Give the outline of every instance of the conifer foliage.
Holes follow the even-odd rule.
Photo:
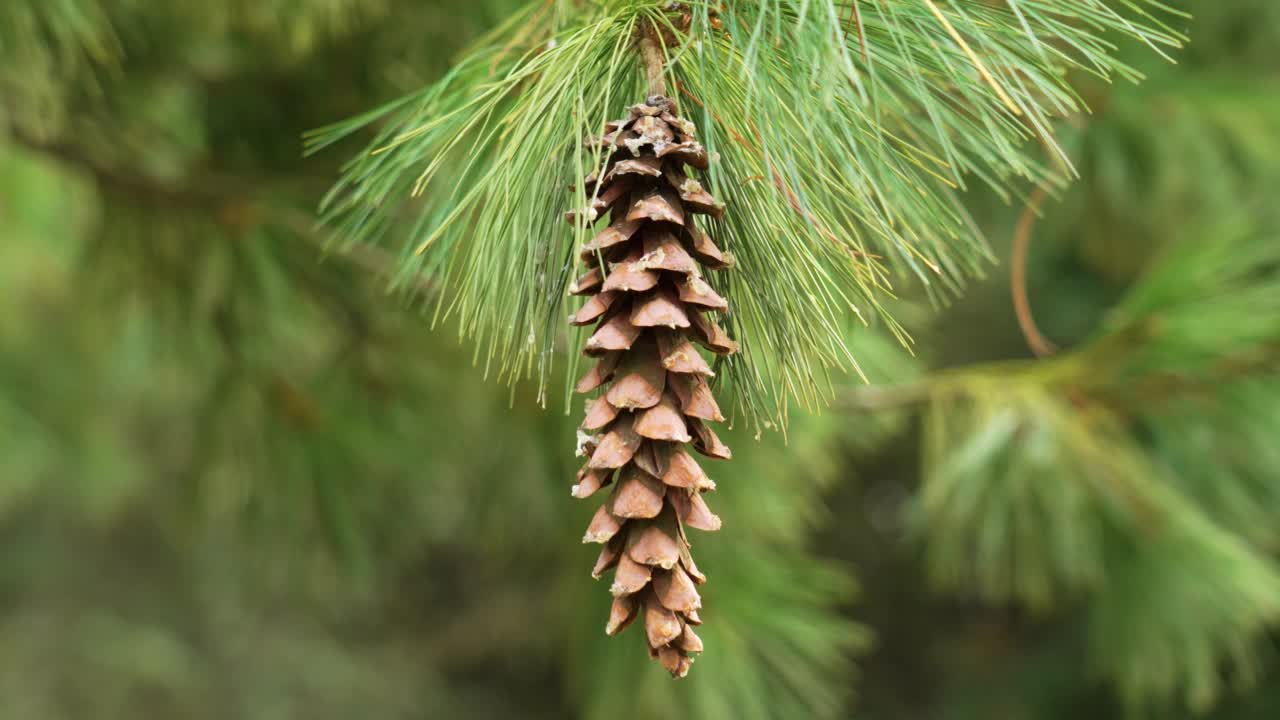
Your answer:
[[[1280,255],[1273,189],[1280,186],[1280,13],[1274,0],[687,0],[226,0],[3,0],[0,10],[0,296],[11,311],[0,319],[0,628],[0,717],[58,720],[82,707],[115,707],[113,717],[340,717],[615,718],[702,718],[971,717],[1184,717],[1183,708],[1221,720],[1277,717],[1280,609]],[[1033,359],[1009,314],[1008,276],[1059,350]],[[587,419],[544,411],[564,369],[565,400],[586,369]],[[1023,254],[997,269],[1016,219]],[[1039,220],[1022,202],[1037,187],[1047,194]],[[306,136],[312,158],[297,158],[299,132],[348,117]],[[934,323],[929,303],[964,295]],[[387,282],[408,297],[409,313],[385,298]],[[586,548],[570,541],[596,510]]]
[[[579,251],[590,270],[570,287],[573,294],[590,296],[571,321],[577,325],[597,324],[583,351],[597,363],[575,386],[579,392],[603,391],[590,403],[582,424],[583,434],[578,452],[590,458],[577,475],[573,496],[585,498],[611,483],[614,489],[592,519],[583,541],[604,544],[592,576],[614,568],[613,603],[605,632],[613,636],[642,614],[651,655],[676,677],[684,677],[703,643],[694,631],[701,602],[695,586],[707,580],[693,561],[685,528],[716,531],[721,520],[710,511],[701,494],[716,487],[685,446],[711,458],[728,459],[731,453],[706,423],[725,420],[706,381],[714,372],[693,342],[723,356],[738,349],[723,329],[703,313],[725,310],[728,303],[702,279],[700,265],[719,270],[732,262],[695,223],[695,214],[721,216],[725,208],[686,172],[686,165],[705,170],[710,162],[693,123],[676,115],[672,100],[657,94],[630,109],[628,118],[607,124],[603,136],[586,141],[609,158],[602,174],[586,177],[584,185],[590,192],[587,208],[568,214],[570,222],[590,221],[607,212],[611,223]]]

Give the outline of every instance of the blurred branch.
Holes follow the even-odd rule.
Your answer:
[[[895,386],[878,386],[870,385],[849,388],[832,402],[833,409],[840,411],[853,411],[858,410],[869,411],[892,410],[916,405],[925,401],[929,398],[933,383],[925,381]]]
[[[397,261],[392,254],[378,247],[366,244],[352,244],[339,248],[335,253],[353,265],[383,278],[392,278],[398,266]],[[309,214],[290,207],[271,208],[273,216],[268,216],[264,223],[278,225],[296,235],[310,238],[323,249],[327,251],[332,237],[317,226],[315,220]],[[431,279],[421,275],[415,275],[411,280],[410,284],[413,289],[424,294],[433,294],[437,288]]]
[[[1207,372],[1197,375],[1168,372],[1153,374],[1131,383],[1126,382],[1108,390],[1110,397],[1127,407],[1150,410],[1153,406],[1172,399],[1218,391],[1223,385],[1257,376],[1273,376],[1280,373],[1280,345],[1274,343],[1242,352],[1222,356]]]
[[[1093,372],[1079,372],[1116,352],[1115,341],[1134,338],[1134,332],[1120,331],[1084,349],[1060,356],[1050,363],[1019,359],[962,366],[940,370],[919,381],[897,385],[848,387],[835,398],[830,407],[838,411],[879,411],[900,409],[926,403],[940,388],[965,386],[979,379],[1002,377],[1006,383],[1031,382],[1043,385],[1055,385],[1077,397],[1087,396],[1107,406],[1122,410],[1148,410],[1161,402],[1215,390],[1224,384],[1252,377],[1280,373],[1280,345],[1272,344],[1233,354],[1224,354],[1207,372],[1197,375],[1167,372],[1152,375],[1133,381],[1112,382],[1106,379],[1099,381]]]
[[[102,191],[161,209],[185,208],[210,215],[220,224],[233,230],[243,230],[256,224],[278,227],[327,251],[333,237],[322,231],[309,214],[290,206],[267,204],[257,199],[260,194],[250,189],[261,185],[247,179],[203,173],[197,181],[175,184],[118,169],[98,161],[73,144],[42,142],[14,128],[9,136],[17,145],[88,173]],[[384,278],[393,277],[398,262],[391,254],[375,246],[362,244],[341,248],[335,253],[357,267]],[[425,293],[433,292],[436,286],[429,278],[418,276],[411,281],[414,290]]]
[[[177,186],[140,175],[128,173],[108,166],[92,158],[80,148],[70,143],[41,141],[16,128],[11,128],[9,138],[17,145],[29,151],[40,154],[85,172],[92,176],[97,185],[118,195],[146,203],[194,208],[215,211],[221,209],[232,200],[234,194],[230,189],[232,185],[225,181],[207,178],[199,184]]]

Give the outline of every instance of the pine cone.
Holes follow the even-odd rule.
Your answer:
[[[611,590],[614,600],[605,631],[612,636],[643,614],[650,654],[675,676],[683,678],[703,644],[694,631],[701,602],[695,586],[706,581],[692,560],[685,527],[714,532],[721,526],[701,495],[715,486],[689,452],[689,447],[708,457],[728,459],[731,453],[706,423],[724,419],[706,382],[713,370],[693,342],[723,356],[736,351],[736,344],[704,313],[726,309],[727,303],[701,277],[701,267],[720,269],[733,263],[694,223],[693,214],[723,215],[724,209],[684,167],[707,168],[709,159],[692,122],[675,115],[672,102],[656,95],[630,109],[628,119],[608,123],[603,136],[586,141],[609,155],[603,175],[587,177],[588,207],[568,214],[568,220],[593,222],[607,212],[611,223],[579,251],[591,269],[570,288],[573,294],[590,296],[571,321],[576,325],[597,324],[583,351],[597,363],[577,384],[577,392],[603,391],[588,405],[579,440],[579,454],[587,457],[571,493],[582,499],[611,484],[611,492],[590,523],[583,541],[604,544],[592,576],[615,570]]]

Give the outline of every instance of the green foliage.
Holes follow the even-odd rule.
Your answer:
[[[1280,257],[1271,236],[1227,218],[1170,246],[1112,312],[1097,338],[1070,354],[1044,361],[940,374],[927,381],[925,486],[917,504],[918,527],[927,537],[931,572],[944,587],[964,591],[972,588],[996,602],[1016,601],[1042,611],[1060,602],[1081,602],[1087,607],[1091,662],[1134,708],[1178,699],[1203,710],[1221,693],[1223,663],[1234,665],[1238,679],[1249,680],[1255,641],[1263,630],[1280,620],[1280,571],[1272,558],[1280,507],[1274,481],[1275,379],[1280,333],[1275,305],[1280,299]]]
[[[41,122],[58,125],[65,112],[69,89],[75,82],[92,92],[98,89],[97,83],[101,73],[114,65],[121,52],[119,40],[105,12],[96,0],[12,0],[0,6],[0,92],[5,100],[0,105],[0,122],[23,122],[38,127]]]
[[[527,661],[499,672],[507,691],[528,683],[529,666],[551,668],[539,702],[545,707],[598,707],[600,694],[561,695],[548,689],[568,684],[594,688],[601,665],[648,664],[637,643],[602,644],[593,663],[578,663],[564,638],[599,632],[603,601],[597,592],[543,592],[582,585],[584,564],[572,542],[585,519],[567,497],[572,423],[535,410],[527,387],[510,396],[483,383],[466,365],[470,354],[428,333],[418,317],[387,305],[378,292],[387,258],[362,248],[324,258],[308,217],[293,208],[312,188],[271,146],[294,133],[261,92],[229,93],[254,73],[251,52],[234,40],[233,63],[208,65],[209,47],[191,50],[176,39],[193,34],[201,8],[175,5],[112,17],[126,43],[139,39],[139,28],[165,28],[176,40],[129,48],[120,76],[106,79],[120,106],[77,95],[68,122],[48,135],[14,134],[23,150],[4,157],[8,203],[4,266],[24,281],[2,284],[5,302],[41,313],[8,315],[0,343],[0,372],[24,382],[0,384],[3,528],[22,537],[0,561],[3,588],[21,588],[21,612],[4,617],[12,642],[0,663],[19,668],[23,659],[54,652],[64,673],[48,683],[5,671],[2,715],[58,718],[92,703],[102,716],[271,717],[277,712],[315,717],[412,717],[427,708],[455,715],[534,717],[539,710],[462,682],[444,681],[483,662],[488,678],[516,651]],[[804,556],[812,528],[823,521],[819,491],[839,468],[827,460],[839,423],[804,423],[807,492],[785,492],[772,478],[793,471],[778,436],[756,448],[758,473],[735,469],[723,492],[750,552],[700,547],[724,563],[727,586],[715,590],[717,635],[729,667],[684,690],[681,705],[763,717],[834,716],[842,710],[851,653],[865,644],[865,631],[834,610],[853,593],[848,569]],[[280,82],[325,98],[331,90],[289,63],[264,58]],[[18,529],[23,519],[87,529],[65,540]],[[103,569],[97,592],[84,593],[82,562]],[[85,541],[102,547],[91,558],[53,562]],[[454,567],[474,564],[500,576],[483,583]],[[48,626],[68,627],[51,650],[39,638]],[[219,113],[244,109],[229,138]],[[79,601],[44,602],[47,597],[96,597],[91,613]],[[787,674],[769,672],[770,663],[784,659]],[[135,545],[166,549],[142,557]],[[753,695],[737,684],[756,677]]]
[[[104,63],[117,58],[119,48],[104,10],[96,0],[13,0],[0,9],[0,48],[10,65],[4,76],[6,82],[18,82],[21,78],[19,73],[12,73],[13,68],[32,73],[46,73],[45,77],[28,78],[32,85],[52,75],[71,71],[84,64]]]
[[[1088,609],[1090,655],[1095,669],[1117,685],[1124,701],[1132,708],[1184,704],[1203,712],[1218,700],[1224,681],[1249,682],[1256,678],[1255,642],[1259,634],[1280,619],[1280,573],[1273,560],[1259,553],[1229,527],[1217,525],[1177,495],[1165,495],[1151,523],[1134,536],[1115,543],[1107,563],[1108,585]]]
[[[1128,524],[1142,509],[1147,482],[1141,457],[1116,418],[1102,409],[1078,414],[1060,390],[1006,375],[967,378],[955,388],[941,388],[933,393],[926,423],[926,483],[918,502],[916,524],[927,535],[929,568],[941,586],[964,592],[972,588],[995,603],[1019,601],[1042,611],[1058,600],[1097,586],[1101,582],[1107,527]]]
[[[311,148],[319,149],[379,121],[380,133],[349,165],[324,208],[329,222],[348,240],[382,243],[408,195],[426,194],[414,210],[402,254],[401,277],[438,276],[453,289],[438,305],[437,318],[456,313],[500,378],[547,377],[549,357],[561,324],[564,289],[576,270],[570,239],[582,240],[588,227],[569,234],[558,224],[564,200],[545,189],[572,186],[596,163],[577,144],[640,95],[633,39],[644,26],[670,29],[677,45],[665,49],[670,90],[700,118],[707,146],[720,157],[710,174],[711,188],[732,207],[715,234],[737,255],[740,270],[723,281],[736,306],[729,325],[744,349],[728,366],[742,406],[756,422],[783,422],[789,398],[813,407],[825,394],[828,370],[856,366],[843,340],[850,319],[883,318],[895,334],[904,334],[879,308],[893,267],[950,290],[981,268],[985,248],[953,193],[972,174],[1001,189],[1015,175],[1042,181],[1051,174],[1021,149],[1031,139],[1053,142],[1048,118],[1080,108],[1064,77],[1069,68],[1133,77],[1136,73],[1114,59],[1101,32],[1123,33],[1156,46],[1177,46],[1181,37],[1146,13],[1147,3],[1120,3],[1135,21],[1101,3],[1018,3],[1003,9],[984,3],[877,3],[859,14],[860,33],[850,32],[852,5],[765,2],[733,3],[714,27],[706,5],[693,6],[688,33],[659,4],[645,1],[596,7],[570,23],[549,6],[532,5],[488,38],[439,83],[415,95],[313,134]],[[447,191],[432,191],[449,168]]]
[[[607,120],[604,110],[634,96],[623,83],[634,79],[630,46],[637,20],[632,14],[606,14],[588,26],[543,41],[547,18],[541,8],[532,8],[508,21],[508,32],[550,43],[546,50],[522,58],[501,31],[493,43],[461,63],[437,85],[386,108],[316,135],[311,148],[322,148],[387,113],[399,110],[366,153],[349,164],[346,179],[329,195],[329,212],[340,235],[378,239],[390,229],[391,198],[410,193],[429,195],[411,236],[417,248],[406,248],[400,277],[409,281],[420,274],[440,275],[451,290],[442,294],[434,317],[438,320],[457,318],[464,336],[480,335],[476,347],[485,368],[503,378],[522,378],[535,370],[545,382],[556,335],[564,320],[559,299],[567,292],[572,256],[568,243],[549,241],[549,228],[558,226],[571,197],[566,190],[599,162],[581,150],[580,139]],[[565,163],[548,162],[547,157],[565,157]]]
[[[576,232],[558,220],[594,159],[578,140],[644,93],[631,44],[637,24],[669,21],[660,3],[421,3],[416,0],[12,1],[0,3],[0,302],[0,595],[0,716],[27,718],[619,717],[884,718],[1187,716],[1234,720],[1275,717],[1280,526],[1276,218],[1275,4],[1264,0],[1184,2],[1194,21],[1149,2],[904,0],[851,3],[729,2],[714,33],[706,4],[691,7],[700,42],[668,47],[667,83],[719,156],[708,182],[731,210],[716,234],[740,259],[723,281],[746,352],[727,369],[742,402],[731,465],[713,466],[725,532],[693,539],[708,574],[704,657],[679,685],[650,665],[634,636],[608,642],[600,630],[607,599],[582,571],[594,553],[574,543],[590,510],[569,501],[571,420],[536,408],[558,347]],[[952,365],[1024,354],[999,276],[970,288],[964,303],[931,325],[929,307],[989,265],[978,227],[999,238],[1015,213],[985,208],[1066,176],[1064,155],[1082,176],[1036,227],[1028,290],[1046,327],[1097,328],[1053,359]],[[346,146],[368,124],[376,135],[329,201],[334,243],[309,217]],[[836,414],[788,414],[827,395],[827,372],[855,359],[874,387],[839,391]],[[311,148],[343,144],[301,161],[297,133],[424,84],[445,67],[443,79],[402,101],[310,137]],[[386,281],[430,308],[425,318],[385,298]],[[1143,43],[1172,48],[1183,31],[1194,40],[1172,66]],[[476,358],[515,386],[496,388],[471,366]],[[791,419],[789,432],[758,434],[756,426]],[[907,331],[919,340],[916,359],[896,343]],[[470,54],[453,54],[495,24]],[[419,198],[413,183],[435,161]],[[1149,81],[1112,86],[1097,76]]]
[[[620,697],[606,678],[628,667],[653,671],[638,643],[603,642],[604,599],[583,572],[590,550],[572,543],[589,510],[569,502],[573,421],[537,409],[526,387],[515,401],[468,368],[469,352],[428,335],[414,315],[386,307],[365,291],[380,280],[337,258],[316,262],[316,247],[265,225],[225,243],[211,225],[139,228],[125,221],[143,210],[115,201],[109,218],[63,219],[39,201],[59,175],[44,164],[10,159],[15,181],[33,188],[14,205],[23,228],[53,239],[40,281],[4,284],[9,302],[46,292],[45,317],[12,319],[0,339],[2,371],[30,382],[0,387],[0,450],[6,477],[0,517],[11,523],[34,508],[60,508],[58,515],[110,535],[153,517],[134,531],[169,551],[164,560],[213,585],[191,597],[146,574],[138,582],[166,600],[165,611],[144,619],[130,616],[131,599],[112,595],[65,640],[69,670],[85,688],[69,693],[79,703],[104,683],[145,690],[191,716],[271,717],[268,697],[319,717],[342,717],[354,685],[379,688],[389,696],[367,701],[385,717],[411,717],[426,705],[486,717],[467,689],[432,680],[433,674],[499,660],[517,649],[584,690],[565,700],[591,718]],[[866,631],[832,609],[850,600],[854,586],[846,568],[806,555],[811,529],[825,521],[820,498],[839,469],[828,451],[845,424],[833,417],[799,421],[790,447],[776,434],[760,444],[739,431],[740,462],[721,468],[721,510],[737,534],[694,539],[724,585],[709,590],[708,641],[721,657],[676,696],[669,693],[670,679],[647,674],[651,698],[743,717],[835,717],[842,709],[852,650],[866,646]],[[344,627],[401,594],[412,599],[413,630],[368,630],[369,657],[343,640]],[[38,652],[30,627],[64,622],[74,603],[12,618],[17,652]],[[229,709],[221,702],[199,706],[217,678],[264,700]],[[484,583],[451,576],[450,563],[493,563],[509,575]],[[285,623],[269,620],[276,602],[329,610]],[[6,695],[6,702],[48,703],[54,690],[37,685]],[[0,581],[25,585],[34,571],[0,562]],[[90,279],[114,281],[67,290],[81,262],[97,269]],[[249,659],[236,634],[258,632],[266,655]],[[40,243],[7,244],[3,267],[11,267]],[[231,629],[204,639],[186,637],[190,624]],[[121,690],[118,718],[146,705]],[[32,543],[45,554],[67,551],[49,538]],[[291,685],[324,687],[309,702]],[[390,674],[374,678],[361,662],[376,662]],[[137,246],[102,245],[99,232]],[[268,319],[253,314],[266,303],[280,310]],[[216,658],[234,658],[238,669],[217,669]],[[98,561],[112,567],[130,558],[107,555]],[[100,663],[132,662],[127,674]],[[662,717],[659,703],[635,717]],[[280,660],[295,653],[313,656],[305,663]],[[495,700],[493,713],[521,711]],[[443,591],[453,600],[438,606],[429,601]],[[56,387],[61,403],[36,391]],[[290,670],[264,668],[271,658]],[[173,243],[180,229],[189,245]]]
[[[1082,255],[1113,278],[1126,281],[1141,271],[1148,256],[1170,240],[1222,214],[1242,214],[1241,201],[1252,204],[1257,189],[1280,182],[1272,159],[1280,152],[1280,141],[1273,129],[1280,120],[1280,105],[1267,77],[1243,81],[1233,72],[1194,68],[1170,74],[1166,69],[1136,90],[1106,100],[1105,108],[1092,118],[1076,142],[1085,192],[1071,193],[1067,203],[1075,209],[1070,226],[1055,230],[1080,238]],[[1135,207],[1160,208],[1165,212],[1133,213]],[[1161,123],[1161,133],[1149,132],[1153,119]],[[1179,156],[1179,162],[1171,163],[1164,159]]]
[[[1280,246],[1269,237],[1254,237],[1260,232],[1226,217],[1182,244],[1167,248],[1157,264],[1128,294],[1108,320],[1113,333],[1138,336],[1137,352],[1126,352],[1109,378],[1125,384],[1139,377],[1155,378],[1155,383],[1172,374],[1171,382],[1209,381],[1264,368],[1280,335]],[[1261,232],[1270,235],[1270,228]]]
[[[1017,361],[943,372],[887,397],[928,398],[924,422],[925,484],[914,507],[915,529],[926,541],[928,567],[935,581],[951,591],[1025,605],[1045,618],[1075,610],[1086,642],[1079,652],[1136,715],[1186,705],[1202,712],[1221,702],[1224,686],[1247,687],[1266,671],[1267,632],[1278,620],[1275,558],[1278,502],[1275,467],[1277,339],[1275,304],[1280,295],[1275,236],[1280,227],[1268,204],[1280,154],[1272,128],[1280,117],[1263,86],[1274,63],[1256,48],[1273,40],[1274,26],[1261,21],[1271,10],[1254,3],[1196,3],[1189,68],[1147,65],[1155,78],[1126,94],[1085,88],[1098,113],[1068,135],[1065,145],[1079,155],[1083,180],[1043,222],[1049,238],[1072,247],[1087,266],[1115,280],[1133,282],[1090,340],[1065,354],[1039,362]],[[1244,83],[1236,61],[1257,62],[1260,79]],[[1037,311],[1055,315],[1054,303],[1041,288]]]
[[[1252,544],[1273,554],[1280,548],[1280,489],[1275,481],[1275,470],[1280,462],[1273,432],[1280,424],[1276,409],[1280,394],[1280,385],[1270,373],[1214,382],[1214,390],[1173,399],[1145,412],[1142,421],[1155,455],[1164,464],[1179,490],[1221,526],[1233,529]]]

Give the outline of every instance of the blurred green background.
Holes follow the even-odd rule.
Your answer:
[[[731,432],[736,459],[717,476],[724,532],[698,541],[706,585],[706,651],[687,680],[673,684],[630,633],[606,643],[607,592],[587,576],[594,552],[576,543],[592,509],[570,499],[575,419],[555,400],[541,409],[534,388],[487,381],[454,327],[431,328],[419,308],[439,287],[407,299],[384,291],[397,258],[373,246],[331,251],[312,211],[353,146],[302,159],[301,133],[381,104],[438,76],[467,42],[511,12],[514,0],[3,0],[0,4],[0,459],[0,719],[231,718],[915,718],[1280,717],[1280,571],[1280,214],[1280,5],[1272,0],[1185,1],[1191,45],[1171,65],[1136,47],[1119,50],[1150,77],[1140,86],[1078,82],[1094,113],[1062,124],[1063,143],[1082,175],[1032,226],[1026,285],[1041,330],[1063,349],[1046,360],[1031,360],[1010,299],[1008,249],[1022,208],[975,190],[965,196],[1001,260],[956,303],[936,309],[911,287],[890,308],[917,340],[912,355],[877,328],[855,330],[850,342],[873,385],[848,377],[828,411],[796,415],[788,434]]]

